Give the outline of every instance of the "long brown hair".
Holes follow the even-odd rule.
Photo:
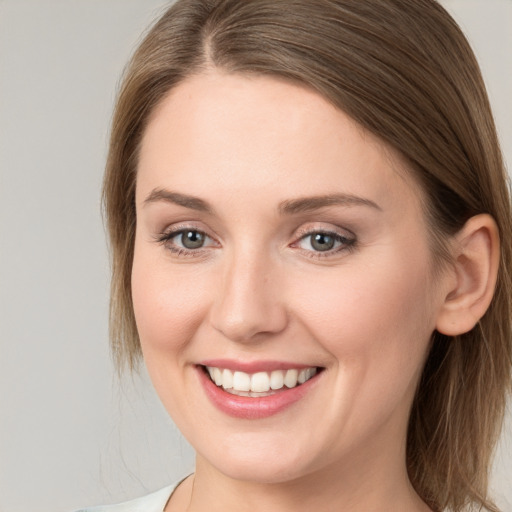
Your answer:
[[[131,275],[136,219],[134,198],[139,144],[151,113],[169,90],[187,77],[212,66],[234,73],[275,76],[303,84],[314,90],[401,153],[424,190],[433,252],[440,266],[446,256],[445,243],[473,214],[488,213],[497,221],[501,240],[501,261],[495,295],[487,313],[470,333],[450,338],[434,333],[431,350],[411,410],[407,443],[408,475],[417,492],[434,509],[460,511],[469,505],[497,511],[487,495],[487,481],[492,453],[501,429],[507,393],[511,385],[512,352],[511,331],[511,292],[512,232],[509,187],[485,87],[474,55],[457,24],[435,0],[180,0],[170,7],[148,33],[127,67],[115,112],[104,184],[104,205],[112,249],[111,337],[118,364],[134,367],[141,355],[132,306]]]

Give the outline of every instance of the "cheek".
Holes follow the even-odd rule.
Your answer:
[[[187,370],[186,348],[197,330],[203,316],[205,299],[204,294],[207,287],[203,286],[204,282],[190,275],[186,269],[179,269],[172,271],[166,261],[154,256],[150,251],[135,250],[132,274],[132,293],[135,317],[145,364],[156,392],[176,423],[184,426],[188,424],[186,418],[194,413],[193,406],[183,389],[191,374]]]
[[[428,296],[429,280],[423,265],[405,266],[398,260],[396,265],[389,266],[384,270],[383,266],[354,268],[347,272],[325,281],[306,282],[305,289],[295,292],[296,296],[308,297],[301,304],[301,314],[309,331],[321,346],[330,353],[334,366],[331,400],[325,404],[325,415],[346,423],[348,431],[353,432],[356,437],[370,431],[377,432],[394,412],[401,411],[392,417],[399,420],[399,429],[404,425],[424,363],[434,325],[432,318],[430,300]]]
[[[386,265],[386,259],[380,260],[378,265],[352,265],[336,274],[305,281],[301,290],[296,290],[292,295],[304,298],[297,308],[301,310],[298,316],[305,318],[310,331],[334,357],[342,367],[348,360],[364,374],[371,370],[373,375],[389,375],[405,368],[414,373],[421,364],[435,325],[429,275],[426,258],[407,259],[394,257],[389,259],[390,263]]]
[[[142,250],[135,250],[132,274],[132,293],[135,317],[143,352],[146,360],[151,352],[159,352],[178,351],[196,329],[203,315],[207,286],[203,275],[191,271],[191,267],[186,268],[186,263],[182,268],[174,269],[160,260]]]

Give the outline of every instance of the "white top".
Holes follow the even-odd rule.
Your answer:
[[[150,494],[127,502],[112,505],[98,506],[81,509],[76,512],[163,512],[167,503],[175,489],[181,481]]]

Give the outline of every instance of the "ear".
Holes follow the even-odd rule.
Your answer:
[[[477,324],[488,308],[493,296],[497,278],[500,251],[498,228],[493,218],[487,214],[480,214],[469,219],[461,230],[455,235],[452,247],[453,265],[452,270],[454,279],[450,279],[450,289],[440,310],[437,319],[436,328],[440,333],[451,336],[459,335],[468,332]]]

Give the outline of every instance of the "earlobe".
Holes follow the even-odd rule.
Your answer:
[[[455,278],[438,315],[436,328],[440,333],[451,336],[459,335],[468,332],[475,326],[485,313],[488,308],[493,296],[496,283],[499,263],[499,239],[498,228],[492,216],[485,214],[480,214],[469,219],[461,230],[455,235],[453,246],[453,270]]]

